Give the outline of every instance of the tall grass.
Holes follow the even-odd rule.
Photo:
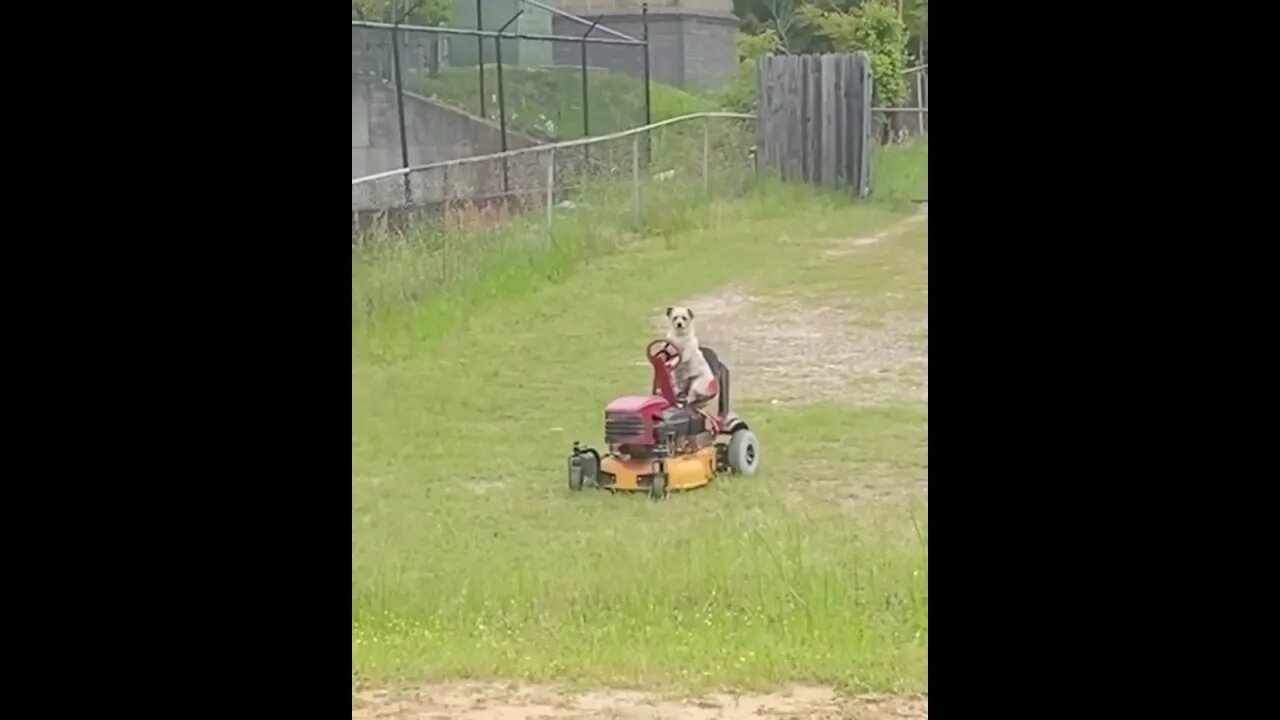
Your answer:
[[[704,184],[701,162],[704,131],[700,122],[666,127],[651,134],[651,161],[642,178],[639,218],[632,210],[636,195],[631,174],[595,177],[575,192],[573,209],[557,208],[549,225],[544,211],[532,210],[495,226],[462,228],[444,219],[422,223],[408,232],[372,238],[353,250],[352,275],[353,345],[362,345],[390,327],[400,330],[406,309],[414,319],[417,333],[434,336],[448,332],[469,309],[491,301],[516,299],[550,283],[564,281],[585,259],[614,253],[648,235],[666,238],[723,223],[727,219],[761,219],[793,213],[794,204],[812,196],[839,198],[842,193],[780,183],[771,177],[755,178],[746,157],[752,138],[745,125],[729,120],[711,129],[711,171]],[[907,144],[876,149],[872,202],[900,211],[927,193],[927,138]],[[629,164],[629,151],[618,156],[621,164]],[[668,173],[670,180],[654,180]]]
[[[900,208],[907,208],[914,202],[928,199],[928,139],[927,134],[899,145],[877,146],[872,157],[872,197],[874,201]]]
[[[637,243],[646,233],[666,238],[722,222],[728,216],[766,217],[784,210],[786,199],[804,196],[805,190],[757,181],[749,168],[750,130],[739,121],[726,120],[716,127],[709,146],[712,162],[704,178],[702,164],[704,129],[700,123],[671,126],[652,132],[646,144],[651,160],[643,170],[638,194],[631,170],[632,139],[593,145],[596,165],[614,166],[563,192],[570,198],[566,207],[556,207],[549,223],[544,208],[536,208],[495,223],[453,221],[446,217],[418,224],[409,231],[365,238],[352,252],[352,306],[353,346],[396,344],[407,314],[419,335],[438,336],[449,331],[464,314],[491,301],[512,300],[569,276],[585,259],[607,255]]]
[[[353,554],[353,567],[366,568],[353,583],[353,672],[359,678],[498,676],[625,685],[654,684],[678,687],[759,686],[789,678],[833,684],[856,690],[921,691],[927,668],[927,524],[918,538],[828,514],[806,514],[754,493],[749,501],[711,490],[718,508],[686,496],[659,506],[634,498],[540,497],[537,509],[499,500],[487,519],[461,508],[464,498],[441,498],[441,511],[419,517],[430,529],[410,535],[417,546],[391,567],[361,554]],[[474,503],[495,504],[494,498],[480,496]],[[529,478],[530,483],[549,484],[552,478]]]

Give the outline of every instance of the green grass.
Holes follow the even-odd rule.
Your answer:
[[[927,688],[928,593],[927,508],[919,501],[884,499],[849,508],[833,487],[906,487],[924,467],[925,409],[917,405],[858,407],[838,402],[781,408],[756,399],[737,403],[762,443],[762,472],[654,503],[643,497],[567,491],[565,461],[573,439],[598,444],[604,403],[647,386],[648,370],[637,364],[654,316],[674,300],[733,284],[759,293],[799,292],[808,297],[885,307],[885,288],[896,288],[910,308],[922,308],[924,235],[888,241],[857,255],[824,257],[826,239],[867,235],[903,216],[893,204],[853,204],[842,196],[765,183],[711,204],[690,201],[664,233],[630,233],[626,217],[557,217],[555,241],[548,250],[533,223],[503,232],[454,239],[426,231],[415,240],[359,255],[353,260],[352,439],[352,685],[458,678],[495,677],[692,690],[714,687],[761,687],[787,681],[822,682],[853,690],[920,692]],[[428,277],[446,243],[472,272]],[[648,224],[659,224],[669,203],[657,197]],[[673,186],[667,200],[697,195],[689,187]]]
[[[581,71],[575,67],[529,68],[503,66],[507,120],[510,127],[566,140],[584,137]],[[600,69],[588,69],[588,102],[590,135],[599,136],[645,124],[643,81],[627,74]],[[479,73],[473,68],[445,68],[437,77],[419,79],[417,85],[422,93],[475,114],[480,115]],[[651,113],[653,122],[684,115],[717,109],[714,101],[698,93],[654,82],[651,86]],[[493,122],[499,119],[496,66],[485,67],[485,113]]]
[[[903,144],[876,148],[872,158],[873,197],[880,202],[903,208],[918,200],[928,200],[928,136],[921,136]]]

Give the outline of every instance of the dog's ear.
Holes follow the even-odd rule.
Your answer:
[[[674,307],[667,307],[665,313],[667,318],[670,318],[672,314],[673,308]]]
[[[694,313],[692,309],[691,308],[687,310],[688,314],[688,318],[691,320],[695,319],[694,318]]]

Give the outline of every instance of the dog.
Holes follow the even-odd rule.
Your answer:
[[[674,372],[678,395],[684,398],[685,402],[697,406],[713,397],[709,393],[714,376],[709,364],[701,351],[694,327],[694,314],[691,309],[679,306],[666,308],[666,315],[669,326],[666,339],[679,350],[681,360]]]

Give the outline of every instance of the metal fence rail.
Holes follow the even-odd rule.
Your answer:
[[[732,202],[752,191],[757,181],[753,152],[753,116],[731,113],[708,113],[678,118],[605,136],[423,165],[353,180],[352,322],[375,323],[385,307],[414,307],[423,299],[453,288],[506,286],[536,276],[556,276],[577,261],[632,247],[646,237],[672,238],[695,229],[717,226],[763,205]],[[412,175],[413,203],[404,203],[403,184]],[[503,161],[509,174],[509,188],[502,187]]]
[[[403,168],[398,168],[358,178],[353,178],[351,182],[353,186],[382,179],[440,168],[466,165],[476,163],[483,163],[535,153],[600,144],[628,137],[645,134],[657,129],[698,119],[721,119],[756,120],[755,114],[727,112],[701,112],[677,117],[651,124],[596,137],[588,137],[491,154],[444,161]]]
[[[397,230],[463,213],[486,217],[494,222],[537,211],[552,228],[559,213],[571,213],[588,206],[625,215],[631,226],[643,225],[650,209],[667,210],[683,201],[737,193],[754,181],[754,115],[722,111],[692,114],[605,135],[388,170],[352,180],[353,238],[369,231]]]

